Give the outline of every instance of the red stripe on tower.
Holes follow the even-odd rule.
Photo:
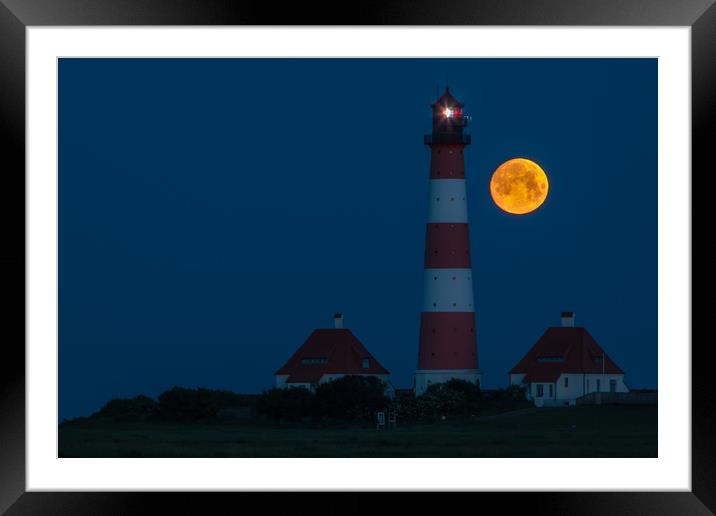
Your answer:
[[[447,86],[444,94],[432,105],[433,115],[432,133],[425,136],[425,142],[431,149],[429,211],[426,232],[424,269],[424,302],[421,317],[418,368],[415,375],[415,392],[419,396],[432,385],[455,378],[479,384],[481,374],[478,365],[467,208],[464,159],[464,148],[471,143],[470,135],[463,133],[469,119],[461,113],[463,105],[452,96]]]

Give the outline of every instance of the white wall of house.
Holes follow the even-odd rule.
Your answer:
[[[275,375],[276,379],[276,388],[302,387],[314,391],[314,385],[310,383],[293,383],[287,384],[288,375]],[[395,390],[388,380],[389,375],[371,374],[360,375],[361,376],[373,376],[379,378],[386,386],[385,391],[386,395],[391,398],[395,396]],[[329,382],[340,378],[347,375],[343,374],[331,374],[329,375],[324,375],[320,378],[318,383],[321,384]]]
[[[529,384],[528,391],[527,389],[528,398],[533,400],[536,406],[540,407],[545,405],[545,400],[556,400],[556,387],[554,382],[540,382]],[[541,388],[541,395],[540,392],[540,386]]]
[[[600,392],[611,392],[612,386],[609,382],[613,381],[614,392],[629,392],[628,387],[624,384],[624,374],[562,374],[555,382],[534,383],[527,385],[527,398],[534,401],[536,406],[574,404],[577,398],[589,393],[597,392],[598,387]],[[511,384],[519,384],[516,377],[520,375],[510,375]],[[539,397],[539,385],[542,385],[542,395]],[[553,388],[550,394],[550,384]],[[567,380],[565,385],[565,377]]]
[[[584,394],[583,387],[584,387],[583,374],[575,374],[563,373],[558,379],[556,383],[556,399],[561,400],[574,400]]]
[[[584,393],[587,394],[593,392],[611,392],[610,381],[614,380],[615,392],[630,392],[624,381],[624,374],[585,374],[585,389]]]
[[[319,383],[324,383],[332,381],[346,376],[345,374],[327,374],[320,377]],[[378,378],[384,382],[388,382],[388,375],[374,374],[356,374],[356,376],[372,376]]]
[[[286,384],[285,388],[305,388],[309,390],[313,390],[313,387],[311,383],[289,383],[291,384]]]

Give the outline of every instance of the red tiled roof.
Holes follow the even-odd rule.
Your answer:
[[[537,342],[519,362],[508,373],[513,374],[526,373],[523,383],[544,382],[553,382],[563,373],[580,373],[599,374],[603,372],[601,361],[603,355],[605,361],[604,372],[612,374],[623,374],[623,370],[610,358],[584,327],[554,327],[548,329]]]
[[[286,383],[315,383],[325,374],[374,374],[385,375],[390,374],[368,351],[349,329],[318,329],[313,331],[305,342],[275,374],[280,375],[290,375]],[[326,363],[317,363],[307,364],[301,363],[304,358],[327,358]],[[364,358],[370,359],[369,368],[362,368],[362,362]]]

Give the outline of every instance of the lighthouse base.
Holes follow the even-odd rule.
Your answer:
[[[480,369],[436,369],[434,370],[417,370],[414,377],[414,388],[416,397],[422,394],[432,385],[446,382],[452,379],[462,380],[480,385],[482,375]]]

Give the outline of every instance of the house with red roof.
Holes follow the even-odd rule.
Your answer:
[[[528,398],[534,401],[536,406],[574,405],[577,398],[593,392],[630,392],[624,381],[624,372],[606,353],[584,327],[574,327],[575,312],[561,312],[562,326],[548,328],[538,341],[518,363],[509,371],[510,384],[524,387]]]
[[[388,379],[389,371],[382,366],[349,329],[343,328],[343,314],[334,314],[334,329],[315,329],[308,338],[275,374],[277,388],[302,387],[313,390],[317,385],[337,379],[347,375],[376,376],[386,384],[386,394],[392,396],[394,390]]]

